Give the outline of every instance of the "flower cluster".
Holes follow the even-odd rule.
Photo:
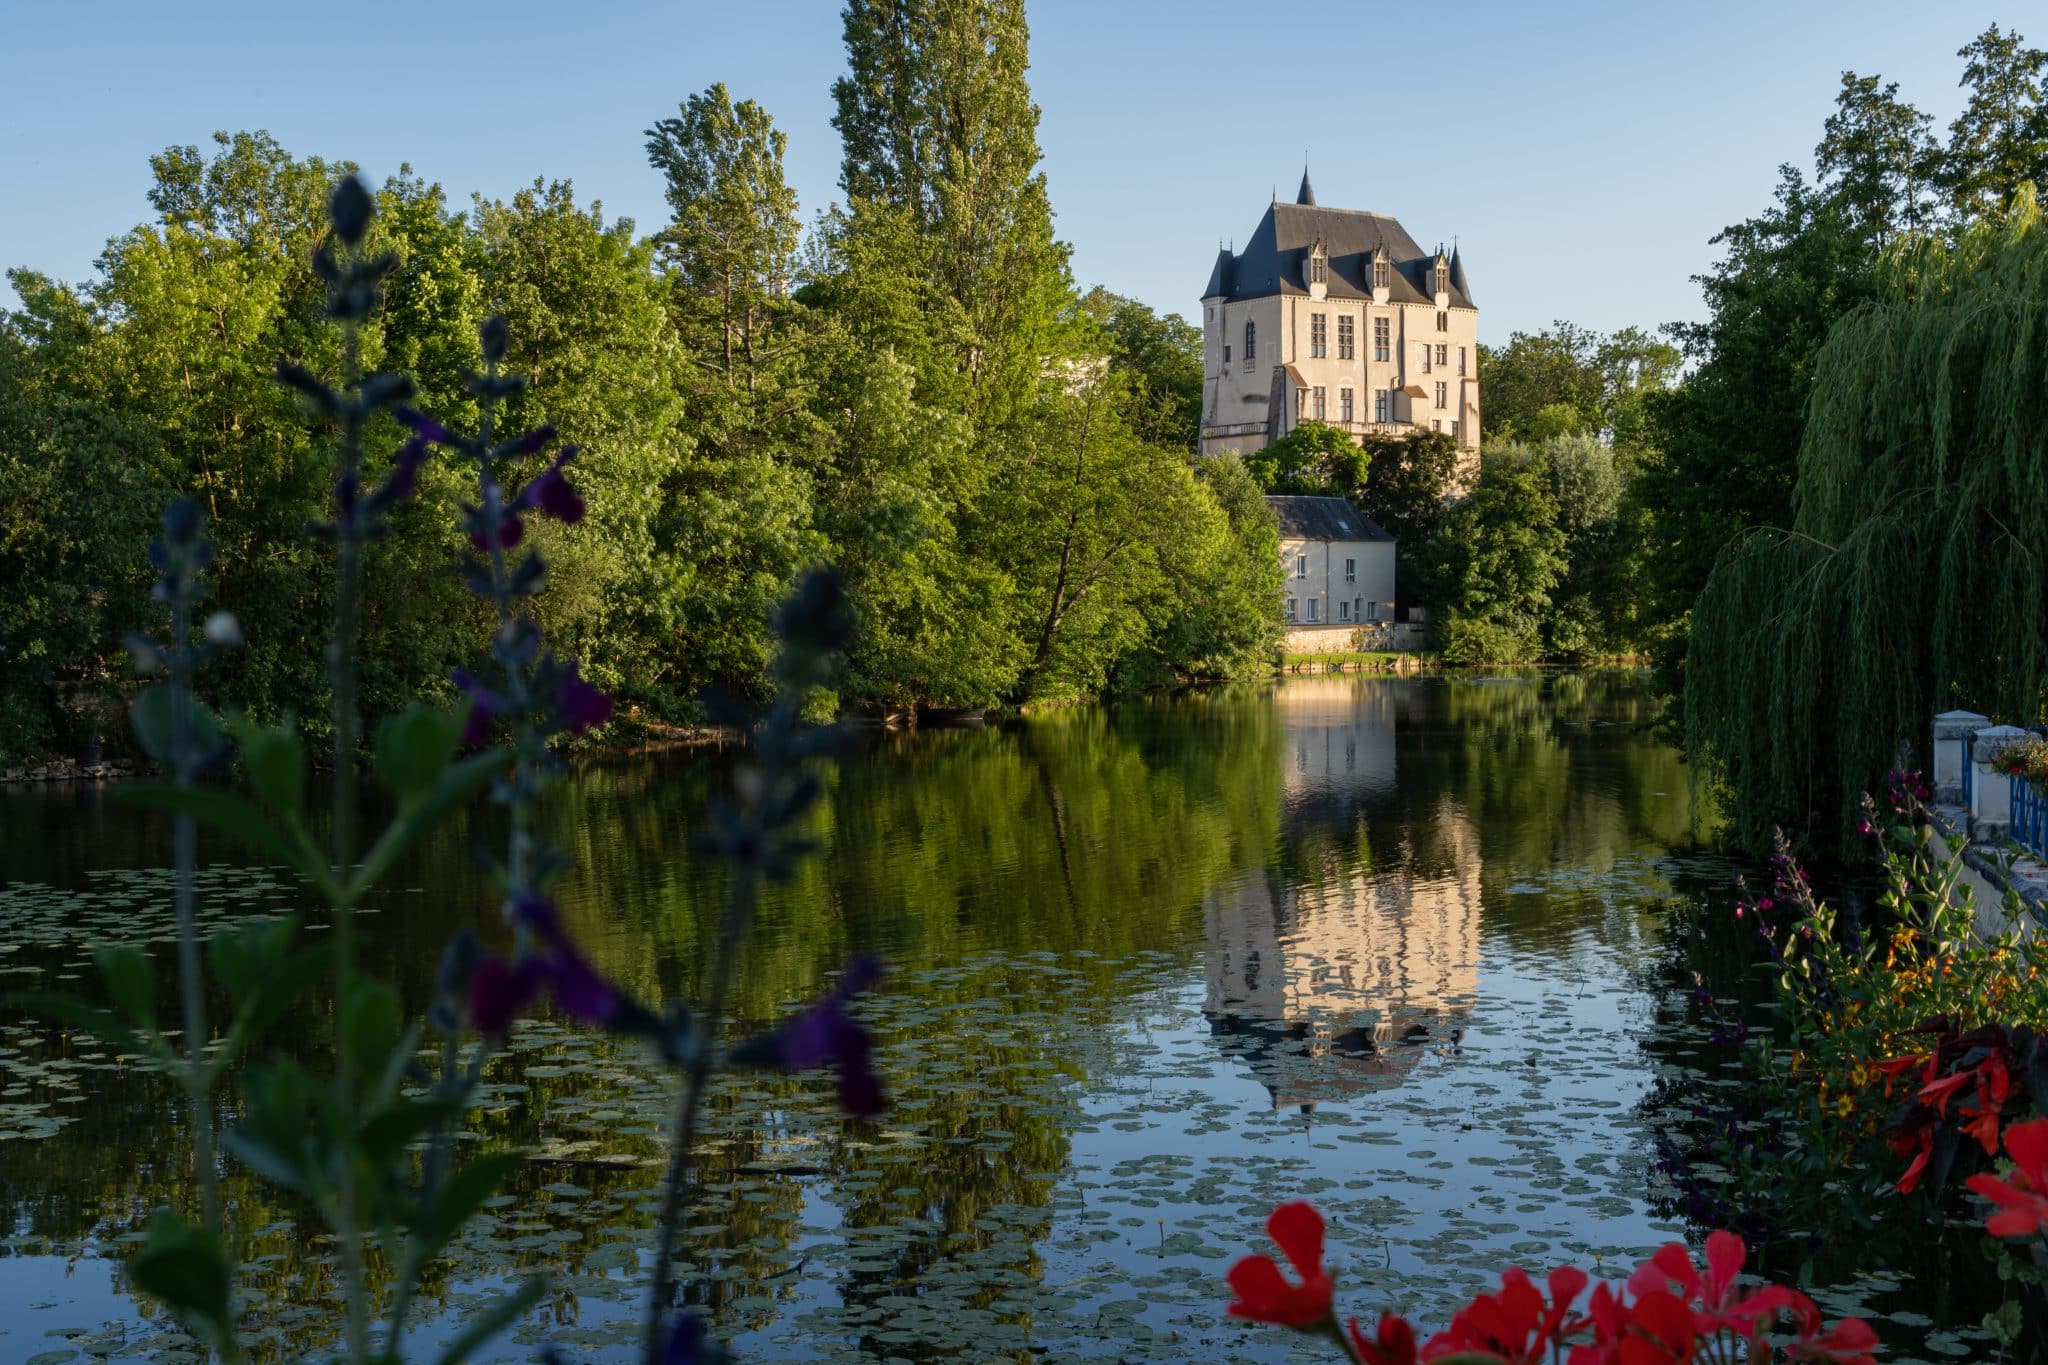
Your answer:
[[[1912,1089],[1904,1109],[1885,1132],[1895,1154],[1912,1158],[1896,1186],[1901,1193],[1912,1193],[1934,1158],[1937,1136],[1945,1123],[1952,1123],[1965,1135],[1976,1140],[1988,1157],[1997,1154],[2004,1115],[2025,1103],[2015,1082],[2030,1070],[2038,1047],[2030,1031],[1994,1024],[1965,1031],[1945,1017],[1923,1024],[1914,1032],[1938,1038],[1934,1049],[1874,1064],[1874,1071],[1884,1077],[1887,1098],[1898,1084],[1911,1078]]]
[[[2048,791],[2048,737],[2032,736],[2006,747],[1995,756],[1991,764],[1994,771],[2026,780],[2039,789]]]
[[[1587,1272],[1571,1267],[1556,1268],[1541,1287],[1519,1267],[1503,1271],[1499,1291],[1478,1294],[1444,1329],[1423,1341],[1405,1318],[1388,1311],[1369,1336],[1354,1317],[1338,1328],[1333,1278],[1323,1267],[1324,1221],[1311,1204],[1297,1200],[1274,1209],[1267,1232],[1295,1269],[1295,1280],[1263,1254],[1244,1257],[1229,1270],[1230,1315],[1327,1337],[1360,1365],[1408,1365],[1459,1358],[1538,1365],[1568,1350],[1570,1365],[1680,1365],[1697,1360],[1769,1361],[1781,1354],[1792,1360],[1850,1365],[1872,1365],[1878,1338],[1865,1322],[1851,1317],[1827,1328],[1811,1299],[1787,1287],[1747,1285],[1740,1277],[1747,1250],[1741,1237],[1722,1231],[1709,1236],[1704,1267],[1680,1244],[1665,1245],[1621,1285],[1593,1284]],[[1782,1344],[1771,1335],[1789,1317],[1792,1335]],[[2048,1159],[2048,1124],[2044,1124],[2039,1154]]]

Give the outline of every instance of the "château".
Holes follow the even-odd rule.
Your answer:
[[[1475,311],[1460,253],[1425,252],[1395,219],[1385,214],[1319,206],[1306,168],[1294,203],[1272,202],[1242,252],[1220,249],[1203,298],[1205,380],[1200,452],[1259,450],[1306,420],[1325,422],[1358,436],[1432,429],[1450,434],[1464,451],[1476,452],[1481,437]]]

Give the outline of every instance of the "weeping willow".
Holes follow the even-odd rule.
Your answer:
[[[1841,319],[1818,355],[1797,471],[1791,527],[1754,530],[1724,550],[1693,608],[1686,684],[1688,748],[1727,789],[1735,827],[1754,844],[1780,823],[1812,845],[1846,837],[1860,793],[1873,788],[1906,742],[1925,760],[1931,716],[1959,706],[2022,725],[2040,720],[2048,674],[2048,616],[2042,559],[2048,548],[2048,233],[2034,197],[2026,194],[2006,218],[1971,226],[1952,241],[1919,243],[1886,257],[1878,300]]]

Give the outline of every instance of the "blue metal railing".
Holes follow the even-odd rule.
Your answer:
[[[1965,808],[1972,806],[1973,790],[1973,767],[1970,736],[1965,735],[1958,741],[1961,753],[1961,781],[1962,803]]]
[[[2015,775],[2010,777],[2010,839],[2038,858],[2048,860],[2048,798],[2027,778]]]

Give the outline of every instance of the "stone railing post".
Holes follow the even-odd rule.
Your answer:
[[[1970,737],[1973,733],[1990,725],[1989,717],[1974,712],[1955,710],[1939,714],[1933,720],[1931,758],[1931,784],[1936,805],[1966,806],[1964,773],[1969,760],[1968,750]]]
[[[2003,839],[2010,822],[2010,781],[2005,775],[1995,772],[1991,765],[2005,749],[2028,736],[2029,732],[2018,727],[2002,725],[1978,729],[1970,740],[1971,781],[1970,826],[1972,841],[1995,842]]]

